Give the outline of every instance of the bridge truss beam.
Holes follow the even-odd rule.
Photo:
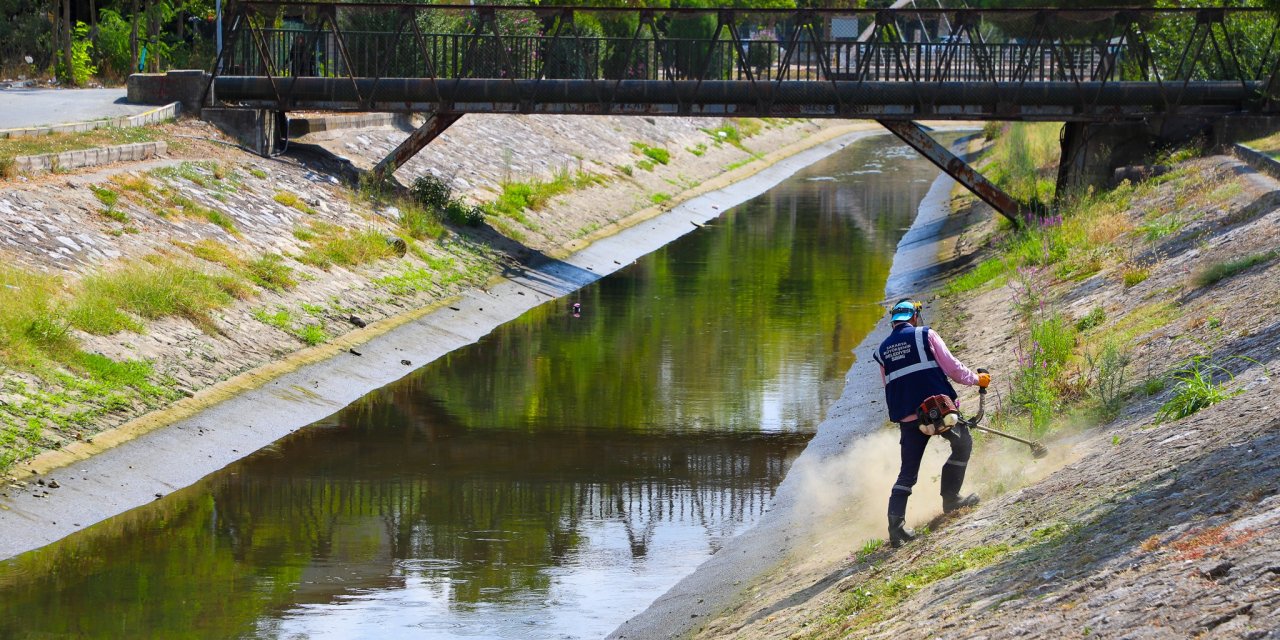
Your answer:
[[[879,123],[937,166],[943,171],[1011,221],[1015,227],[1020,227],[1027,211],[1027,206],[1020,203],[987,179],[979,172],[962,159],[956,156],[935,140],[919,124],[908,121],[890,121],[886,120]]]

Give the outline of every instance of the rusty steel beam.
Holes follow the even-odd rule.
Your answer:
[[[701,114],[889,119],[1035,119],[1033,113],[1049,109],[1048,119],[1094,121],[1112,119],[1139,119],[1164,112],[1166,98],[1175,97],[1182,105],[1241,112],[1258,100],[1264,88],[1261,82],[1201,81],[1184,86],[1162,87],[1157,83],[1029,82],[1016,89],[1009,83],[971,82],[922,83],[918,87],[909,82],[803,81],[796,82],[608,80],[559,79],[550,80],[379,78],[376,101],[365,101],[376,80],[359,77],[354,87],[348,78],[302,77],[289,87],[288,95],[278,96],[268,79],[257,76],[219,76],[214,82],[218,98],[224,102],[287,109],[335,109],[409,112],[416,111],[543,113],[593,113],[659,115],[688,115]],[[1095,96],[1087,111],[1080,107],[1081,92]],[[1018,102],[1006,101],[1016,90]]]
[[[461,117],[462,113],[433,113],[427,119],[425,123],[412,133],[399,145],[374,167],[373,174],[379,182],[388,178],[401,166],[413,157],[427,145]]]
[[[905,121],[890,121],[884,120],[879,123],[932,162],[947,174],[1007,218],[1017,227],[1022,225],[1022,220],[1028,208],[1020,203],[989,181],[965,161],[957,157],[936,141],[915,122]]]

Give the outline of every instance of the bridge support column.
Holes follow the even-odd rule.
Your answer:
[[[1015,227],[1021,226],[1026,207],[1014,199],[936,141],[922,128],[914,122],[906,121],[882,121],[878,122],[932,162],[947,174],[1011,221]]]
[[[411,134],[385,158],[376,165],[373,170],[374,177],[380,181],[391,177],[397,169],[413,157],[427,145],[460,118],[463,114],[445,113],[433,113],[427,119],[425,123]]]
[[[1105,123],[1069,122],[1064,125],[1061,141],[1061,157],[1055,195],[1055,204],[1059,204],[1072,195],[1083,192],[1090,188],[1100,189],[1112,186],[1116,169],[1123,166],[1148,162],[1159,147],[1188,143],[1200,137],[1207,140],[1212,131],[1211,122],[1195,118],[1167,118],[1145,122]]]

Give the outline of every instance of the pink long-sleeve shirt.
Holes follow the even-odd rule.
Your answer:
[[[977,374],[968,368],[956,358],[951,353],[938,333],[932,329],[927,332],[927,337],[935,360],[945,374],[956,383],[968,386],[977,384],[978,380]],[[917,419],[917,415],[914,413],[898,421],[902,422],[909,422]],[[884,368],[881,364],[880,369],[882,386],[886,384]]]

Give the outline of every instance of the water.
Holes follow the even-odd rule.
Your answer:
[[[0,565],[0,637],[382,638],[599,638],[640,610],[763,513],[777,485],[839,393],[855,346],[875,322],[893,250],[936,171],[905,148],[881,136],[853,145],[649,257],[565,299],[535,309],[489,336],[180,492]]]

